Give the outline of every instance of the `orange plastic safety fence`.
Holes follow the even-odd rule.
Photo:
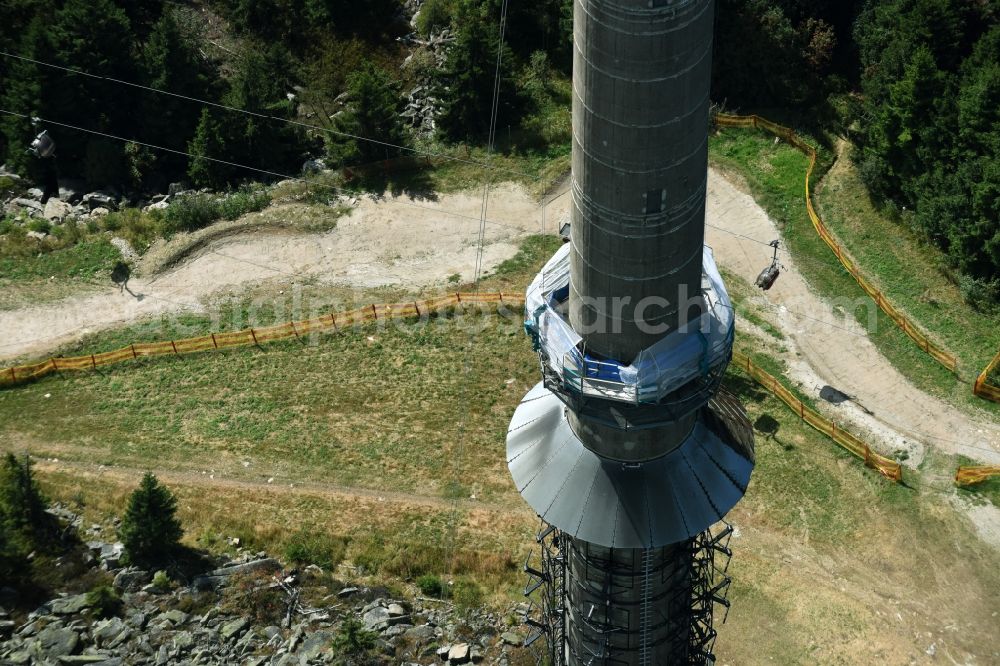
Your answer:
[[[716,114],[715,119],[716,125],[730,127],[752,127],[764,129],[781,138],[808,156],[809,162],[805,177],[805,202],[808,215],[817,233],[831,249],[845,268],[861,287],[892,320],[924,351],[952,373],[957,373],[957,359],[951,354],[938,346],[931,340],[911,321],[896,309],[882,293],[875,287],[865,277],[832,235],[816,211],[812,200],[810,182],[817,160],[817,153],[815,148],[797,136],[792,129],[774,123],[758,116],[735,116],[724,114]],[[977,390],[976,394],[982,397],[988,397]],[[996,389],[999,397],[1000,389]]]
[[[999,351],[990,363],[977,378],[974,384],[974,393],[978,396],[985,399],[1000,403],[1000,388],[989,383],[989,378],[994,371],[1000,366],[1000,353]]]
[[[962,466],[957,469],[955,480],[956,485],[965,486],[977,484],[994,477],[1000,477],[1000,466]]]
[[[312,333],[332,333],[344,328],[380,320],[413,318],[443,313],[467,305],[487,305],[494,309],[501,304],[520,308],[524,303],[523,296],[500,293],[456,293],[437,298],[400,303],[367,305],[347,312],[334,313],[313,319],[285,323],[273,326],[213,334],[165,342],[136,343],[114,351],[75,357],[58,357],[31,364],[9,367],[0,370],[0,388],[16,385],[44,377],[55,372],[93,370],[99,367],[147,357],[196,353],[234,347],[241,347],[300,337]]]
[[[898,482],[903,479],[900,464],[873,451],[866,443],[809,407],[784,386],[774,377],[755,364],[747,355],[733,351],[733,363],[783,402],[807,424],[829,437],[842,447],[891,480]]]

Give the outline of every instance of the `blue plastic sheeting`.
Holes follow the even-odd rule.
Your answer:
[[[565,390],[631,403],[654,403],[698,377],[707,375],[713,368],[728,361],[731,355],[735,325],[733,309],[710,247],[704,246],[702,292],[709,310],[681,330],[673,331],[642,352],[628,365],[605,359],[599,360],[581,352],[581,338],[557,309],[568,297],[570,269],[569,260],[570,245],[566,244],[559,249],[529,286],[526,296],[526,330],[552,371],[560,378]]]

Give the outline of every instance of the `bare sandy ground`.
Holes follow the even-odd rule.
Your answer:
[[[368,288],[392,285],[430,285],[444,282],[456,273],[464,283],[474,278],[482,198],[481,191],[441,195],[438,201],[414,200],[405,195],[378,200],[363,198],[353,212],[340,219],[333,231],[313,234],[255,231],[211,242],[166,272],[147,279],[135,278],[128,285],[137,298],[110,286],[100,293],[71,298],[37,307],[0,312],[0,361],[26,355],[41,355],[63,344],[95,331],[178,310],[202,311],[212,295],[270,280],[293,282],[307,279],[349,287]],[[488,272],[517,252],[521,238],[546,228],[549,232],[568,211],[568,197],[560,197],[543,209],[519,186],[504,184],[490,190],[482,268]],[[269,211],[269,215],[280,214],[280,209]]]
[[[777,342],[773,351],[787,360],[792,378],[804,391],[817,396],[823,385],[829,385],[854,399],[826,410],[831,417],[855,424],[865,433],[883,442],[889,452],[905,448],[910,454],[907,464],[917,466],[928,447],[992,463],[1000,463],[1000,424],[971,418],[944,401],[918,390],[881,354],[849,312],[856,303],[848,299],[831,304],[820,299],[808,287],[796,262],[786,252],[778,255],[785,268],[774,287],[757,298],[757,304],[770,311],[787,339],[780,344],[788,350],[780,354]],[[771,249],[761,244],[779,237],[775,225],[753,199],[721,176],[709,180],[707,242],[714,247],[721,266],[751,282],[769,261]]]

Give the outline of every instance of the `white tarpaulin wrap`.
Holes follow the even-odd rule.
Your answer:
[[[657,403],[664,397],[729,359],[733,342],[735,319],[733,309],[710,247],[704,246],[702,291],[708,310],[682,329],[669,333],[637,356],[630,365],[591,358],[580,351],[581,336],[573,330],[564,316],[570,276],[569,244],[565,244],[556,252],[529,286],[526,295],[526,329],[537,345],[550,369],[560,378],[567,390],[630,403]]]

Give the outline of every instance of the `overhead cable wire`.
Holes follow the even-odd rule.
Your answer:
[[[493,91],[487,146],[487,163],[492,159],[499,111],[500,85],[503,62],[503,50],[507,20],[508,0],[503,0],[501,8]],[[489,201],[489,194],[492,181],[489,173],[484,185],[477,242],[477,250],[474,275],[473,293],[479,294]],[[464,457],[464,442],[468,426],[468,409],[462,409],[462,416],[459,422],[456,443],[458,455],[453,457],[453,470],[454,478],[464,478],[461,463]],[[463,400],[468,402],[473,374],[471,358],[475,337],[474,331],[470,331],[463,358],[463,373],[465,380],[463,387]],[[449,565],[454,572],[457,533],[458,502],[456,494],[449,527]]]
[[[452,161],[520,176],[534,180],[535,176],[513,169],[498,167],[470,159],[457,157],[439,152],[410,147],[373,138],[280,117],[269,114],[256,112],[169,91],[111,77],[95,74],[82,70],[68,67],[0,50],[0,56],[23,61],[42,66],[64,71],[73,74],[135,88],[233,112],[277,122],[282,122],[309,129],[373,144],[426,156]]]

